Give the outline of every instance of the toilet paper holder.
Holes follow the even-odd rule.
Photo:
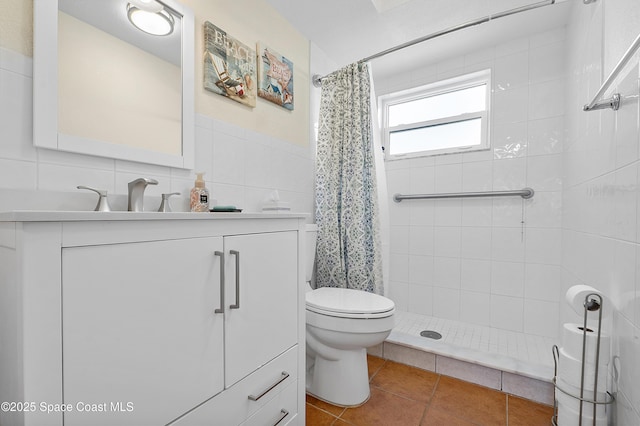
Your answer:
[[[583,333],[581,367],[581,384],[578,396],[558,385],[557,378],[558,378],[559,350],[558,345],[553,345],[552,350],[554,361],[554,376],[552,381],[554,385],[554,412],[551,423],[555,426],[564,426],[557,423],[558,415],[558,399],[556,395],[557,390],[575,399],[579,400],[579,426],[583,425],[583,420],[584,403],[591,404],[593,408],[592,419],[592,426],[597,426],[597,411],[598,405],[606,405],[611,404],[615,401],[613,395],[607,391],[605,394],[605,399],[601,401],[598,400],[598,376],[601,335],[602,316],[603,306],[603,299],[601,295],[597,293],[590,293],[585,296],[584,305],[584,311],[582,333]],[[594,367],[594,380],[593,389],[585,389],[585,364],[587,348],[587,333],[592,332],[587,326],[588,313],[598,311],[597,339],[596,340],[596,355]],[[585,397],[585,392],[592,392],[593,398],[589,398]]]

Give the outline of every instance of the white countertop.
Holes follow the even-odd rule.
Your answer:
[[[262,213],[256,212],[244,213],[234,212],[230,213],[216,212],[204,212],[200,213],[184,212],[130,212],[120,211],[106,212],[84,211],[57,211],[35,210],[17,210],[13,211],[0,212],[0,222],[55,222],[78,221],[126,221],[149,220],[202,220],[231,219],[293,219],[305,218],[309,215],[305,213]]]

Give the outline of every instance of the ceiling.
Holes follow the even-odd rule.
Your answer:
[[[312,0],[265,0],[271,5],[305,36],[309,39],[340,67],[401,44],[440,31],[501,12],[540,2],[539,0],[324,0],[320,2]],[[555,4],[492,21],[433,39],[374,60],[373,65],[376,77],[385,76],[405,67],[418,67],[504,42],[564,26],[568,19],[571,5],[580,0],[556,0]]]

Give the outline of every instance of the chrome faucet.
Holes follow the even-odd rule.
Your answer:
[[[128,211],[141,212],[143,211],[143,200],[144,192],[148,184],[149,185],[157,185],[158,181],[153,179],[147,178],[139,178],[128,183]]]

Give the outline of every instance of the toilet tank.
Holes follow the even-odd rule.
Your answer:
[[[306,238],[305,257],[306,279],[306,283],[311,281],[314,265],[316,249],[317,228],[317,224],[306,224]]]

